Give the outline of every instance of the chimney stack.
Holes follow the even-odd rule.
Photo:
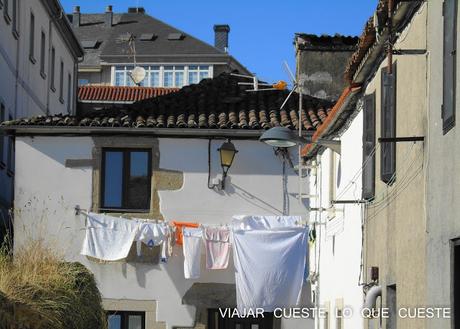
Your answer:
[[[226,53],[228,52],[228,35],[230,31],[230,26],[228,25],[214,25],[215,39],[215,41],[214,46],[218,49]]]
[[[79,27],[80,25],[81,20],[80,6],[75,6],[74,9],[73,14],[72,23],[74,27]]]
[[[106,8],[105,17],[105,26],[109,28],[112,27],[113,23],[113,7],[112,5],[108,5]]]

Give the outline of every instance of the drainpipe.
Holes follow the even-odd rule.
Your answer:
[[[364,304],[364,308],[368,309],[372,309],[375,308],[377,298],[381,296],[382,294],[382,288],[379,284],[378,286],[374,286],[370,288],[366,295]]]

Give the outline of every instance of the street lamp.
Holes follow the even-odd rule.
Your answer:
[[[300,144],[317,144],[329,148],[336,153],[340,154],[341,145],[340,141],[319,139],[315,141],[302,137],[298,136],[295,131],[285,127],[273,127],[263,133],[259,139],[259,141],[263,142],[269,145],[274,147],[285,148],[291,147]]]
[[[233,143],[231,143],[229,139],[227,142],[223,143],[221,147],[217,150],[220,152],[220,157],[221,165],[223,172],[221,185],[223,190],[225,187],[225,180],[227,176],[228,171],[230,168],[233,162],[235,156],[238,151],[235,147]]]

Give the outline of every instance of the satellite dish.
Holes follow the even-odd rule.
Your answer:
[[[145,69],[139,66],[136,66],[131,72],[130,74],[131,78],[136,85],[138,85],[144,80],[146,76],[146,72]]]

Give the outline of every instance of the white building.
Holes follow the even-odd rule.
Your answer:
[[[226,271],[206,271],[203,259],[200,280],[184,280],[183,257],[181,248],[176,245],[173,257],[165,264],[156,265],[149,262],[142,262],[134,256],[123,263],[102,263],[93,261],[80,255],[85,229],[85,216],[75,216],[75,206],[96,212],[109,212],[118,216],[172,220],[213,224],[229,223],[233,215],[250,214],[299,215],[306,219],[308,208],[297,200],[298,179],[286,154],[282,157],[257,139],[266,128],[280,124],[294,128],[299,121],[295,109],[297,102],[294,95],[285,112],[277,110],[288,93],[279,91],[250,94],[238,86],[238,79],[229,75],[222,75],[176,93],[138,103],[124,110],[122,119],[108,110],[91,117],[77,117],[75,122],[62,127],[59,122],[68,122],[66,116],[56,116],[51,124],[27,123],[23,120],[13,121],[2,129],[16,135],[17,176],[15,194],[15,245],[18,249],[30,239],[42,238],[55,249],[62,252],[67,260],[81,262],[93,272],[99,285],[106,310],[116,311],[119,317],[133,317],[133,321],[144,321],[146,329],[183,327],[208,328],[223,328],[215,321],[216,307],[235,306],[234,269],[232,263]],[[260,319],[228,322],[229,328],[313,328],[312,319],[292,320],[268,318],[265,322]],[[139,191],[143,188],[152,193],[119,193],[121,186],[126,186],[129,174],[115,174],[121,154],[126,159],[137,159],[136,168],[144,168],[143,181],[135,186]],[[222,178],[218,149],[227,138],[231,139],[238,151],[226,181],[225,189],[213,188],[214,178]],[[305,102],[316,116],[318,112],[326,112],[327,102],[306,97]],[[310,306],[309,286],[305,284],[301,306]],[[296,160],[295,152],[289,155]],[[220,90],[220,98],[214,95]]]
[[[83,51],[76,38],[59,2],[55,0],[25,1],[17,0],[1,0],[0,5],[0,71],[2,75],[0,82],[0,122],[17,118],[62,113],[74,113],[76,105],[76,97],[75,93],[77,65],[78,58],[83,57]],[[4,220],[13,200],[14,154],[14,143],[12,139],[0,136],[0,215]]]

